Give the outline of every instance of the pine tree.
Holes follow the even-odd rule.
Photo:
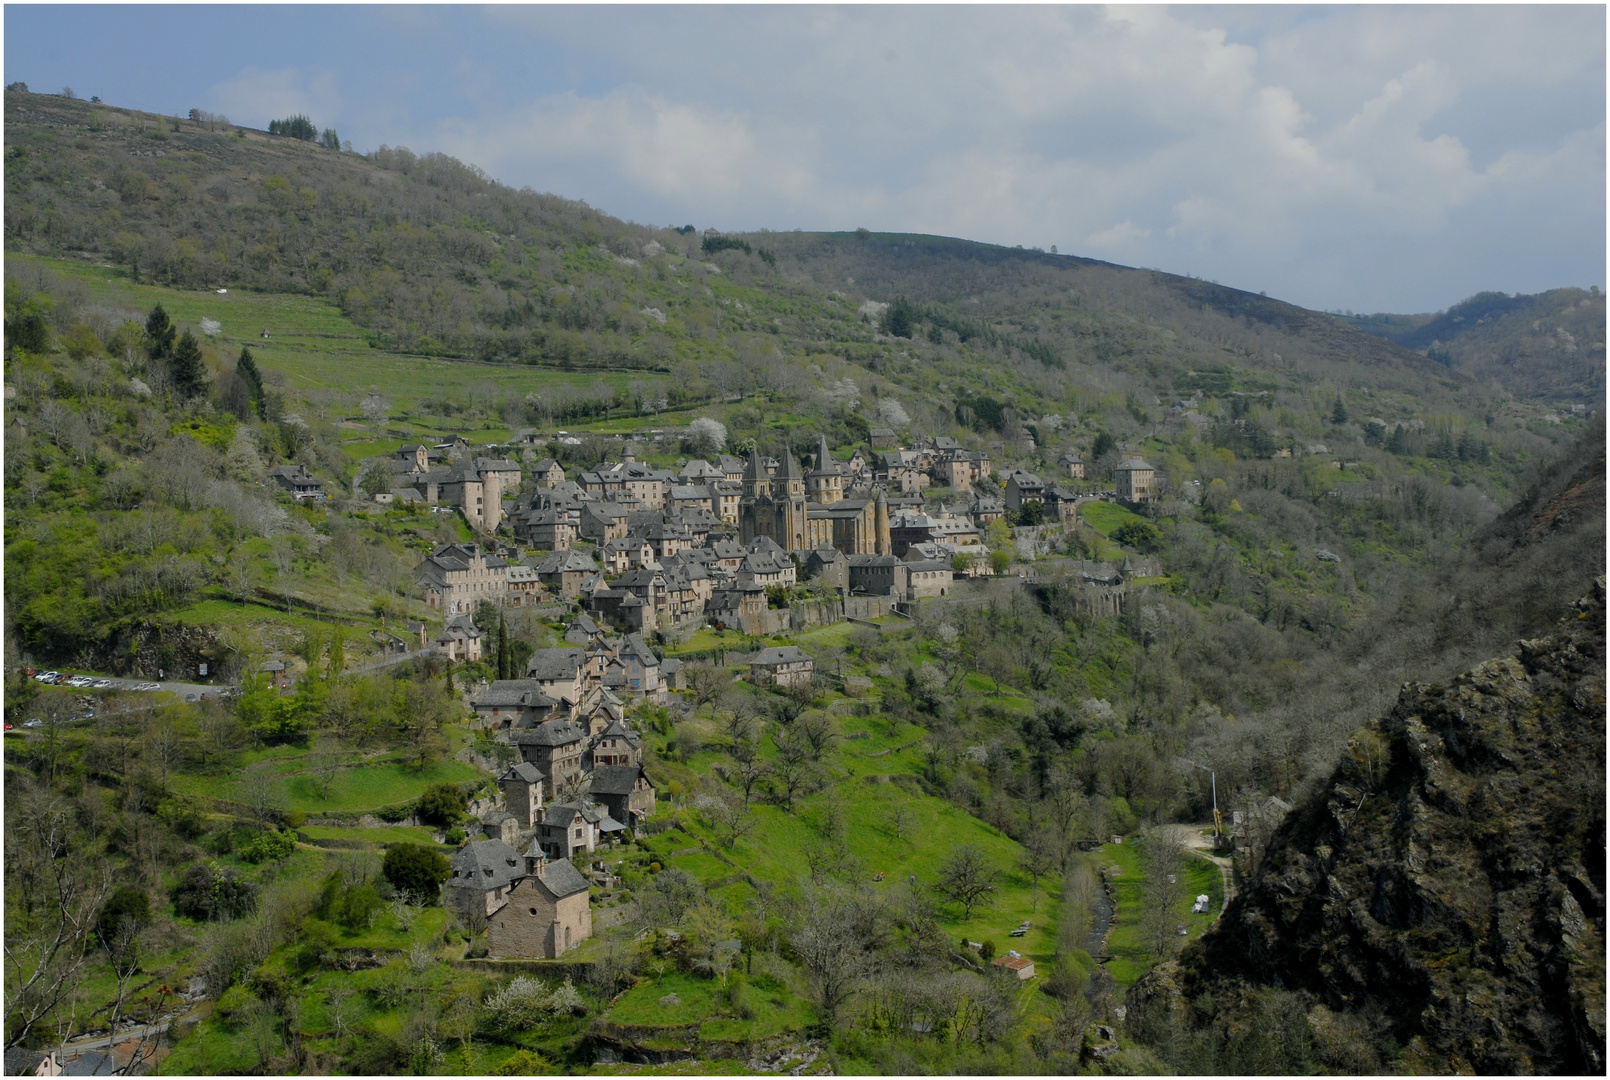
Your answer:
[[[150,313],[145,324],[145,345],[148,356],[153,360],[161,360],[167,358],[173,349],[176,331],[164,309],[159,302]]]
[[[186,400],[197,396],[205,389],[205,374],[200,348],[192,332],[187,330],[173,348],[169,363],[175,392],[181,400]]]
[[[1386,449],[1393,454],[1402,455],[1408,453],[1408,442],[1406,428],[1400,423],[1394,429],[1386,444]]]
[[[266,399],[261,374],[249,349],[243,346],[236,365],[236,372],[245,383],[259,419],[266,420]]]
[[[1342,399],[1339,396],[1336,400],[1331,416],[1331,422],[1336,425],[1342,425],[1348,423],[1348,414]]]

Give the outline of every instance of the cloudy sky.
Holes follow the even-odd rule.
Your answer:
[[[167,114],[203,107],[252,127],[300,111],[367,151],[383,143],[451,153],[509,184],[556,192],[645,224],[929,232],[1061,251],[1193,275],[1323,309],[1434,311],[1482,289],[1525,291],[1605,283],[1605,11],[1602,6],[1268,7],[106,7],[6,5],[4,78]]]

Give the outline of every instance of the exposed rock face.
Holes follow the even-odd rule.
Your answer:
[[[1221,1023],[1233,1023],[1240,991],[1259,985],[1306,991],[1334,1012],[1387,1017],[1412,1066],[1434,1072],[1603,1073],[1605,1068],[1605,599],[1603,579],[1550,636],[1522,642],[1517,654],[1481,664],[1445,685],[1407,684],[1390,715],[1356,733],[1325,790],[1291,814],[1271,842],[1262,867],[1213,932],[1133,988],[1131,1007],[1178,1010],[1210,991]]]

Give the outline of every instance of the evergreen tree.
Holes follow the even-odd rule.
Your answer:
[[[160,302],[151,311],[146,321],[144,339],[147,354],[153,360],[161,360],[167,358],[173,350],[176,330]]]
[[[248,347],[243,346],[236,365],[236,372],[246,384],[255,410],[260,420],[266,420],[266,399],[261,374]]]
[[[498,645],[497,666],[498,678],[504,680],[513,678],[510,668],[511,664],[510,644],[504,615],[500,611],[498,630]]]
[[[1348,414],[1342,399],[1339,396],[1336,400],[1331,416],[1331,422],[1336,425],[1346,424],[1348,421]]]
[[[188,329],[173,348],[169,364],[175,392],[182,401],[198,396],[205,389],[205,373],[199,344]]]
[[[1386,449],[1393,454],[1402,455],[1408,453],[1408,441],[1406,428],[1402,424],[1398,424],[1394,429],[1386,444]]]

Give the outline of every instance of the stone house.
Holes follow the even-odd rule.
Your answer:
[[[437,549],[414,569],[415,578],[421,587],[426,601],[434,608],[450,615],[464,614],[473,611],[475,604],[484,599],[500,604],[507,596],[509,564],[503,558],[484,552],[476,543],[445,545]]]
[[[581,587],[588,576],[598,574],[600,569],[590,556],[578,550],[569,550],[561,552],[556,552],[537,567],[537,574],[542,583],[564,600],[573,600],[581,594]]]
[[[532,763],[522,761],[512,766],[497,779],[507,810],[515,816],[524,830],[534,827],[540,817],[540,812],[543,806],[544,776]]]
[[[451,859],[451,874],[445,886],[445,902],[450,909],[464,916],[474,912],[477,905],[489,916],[505,902],[509,889],[516,880],[526,875],[526,864],[516,849],[503,841],[490,839],[470,842],[461,846]]]
[[[573,646],[536,649],[527,661],[525,673],[526,679],[535,681],[543,693],[568,705],[580,702],[585,688],[583,672],[587,661],[587,653],[584,648]]]
[[[785,687],[810,683],[815,662],[801,647],[789,645],[769,647],[758,652],[750,662],[751,682],[757,686],[772,686]]]
[[[603,806],[583,801],[546,804],[536,828],[536,835],[527,850],[527,856],[542,855],[550,859],[569,859],[581,854],[592,854],[602,842],[620,839],[626,827],[613,818]]]
[[[598,769],[607,767],[640,766],[642,762],[642,739],[621,719],[615,719],[592,739],[587,755],[587,762],[594,771],[595,779]]]
[[[532,475],[539,487],[554,488],[566,481],[564,471],[557,461],[551,458],[545,458],[538,462],[532,470]]]
[[[1021,470],[1015,470],[1008,475],[1005,491],[1006,506],[1013,511],[1020,511],[1025,504],[1032,502],[1044,502],[1046,485],[1039,477]]]
[[[907,587],[905,595],[908,600],[948,595],[953,582],[953,571],[948,561],[922,559],[904,563],[907,573]]]
[[[656,793],[640,763],[619,765],[605,765],[596,767],[592,775],[589,796],[607,808],[610,817],[629,826],[633,826],[654,812],[656,805]]]
[[[565,860],[530,859],[531,872],[519,880],[508,892],[502,905],[487,919],[489,956],[495,959],[529,958],[556,959],[591,936],[592,924],[587,880],[571,863]]]
[[[715,591],[706,606],[706,614],[709,619],[750,632],[747,623],[762,618],[768,610],[768,603],[764,587],[754,582],[735,582]]]
[[[898,446],[898,435],[895,429],[881,427],[869,429],[869,439],[871,447],[876,450],[893,449]]]
[[[557,551],[568,550],[576,535],[576,528],[563,511],[554,509],[532,510],[516,521],[516,532],[538,549]]]
[[[435,638],[435,645],[447,659],[456,662],[479,662],[483,654],[484,632],[473,624],[469,615],[461,615],[448,618],[442,634]]]
[[[521,823],[516,815],[506,810],[492,810],[480,816],[479,821],[484,834],[488,839],[499,840],[506,844],[512,845],[517,842],[521,831]]]
[[[592,501],[581,504],[579,530],[583,537],[595,543],[624,538],[628,532],[627,509],[615,503],[602,501]]]
[[[567,719],[551,719],[532,728],[516,731],[512,740],[518,748],[523,761],[533,765],[551,779],[554,788],[557,792],[566,781],[582,772],[582,764],[587,740],[584,732]]]
[[[1007,955],[995,959],[991,961],[992,966],[1009,973],[1019,981],[1026,981],[1035,977],[1035,966],[1032,961],[1024,958]]]
[[[832,546],[823,545],[814,549],[805,557],[803,570],[807,579],[819,579],[843,592],[848,592],[848,558]]]
[[[1085,479],[1085,465],[1080,456],[1072,452],[1067,452],[1060,456],[1057,462],[1057,469],[1068,477],[1074,479]]]
[[[1121,461],[1115,468],[1115,474],[1117,494],[1120,499],[1136,503],[1151,502],[1155,497],[1155,469],[1141,457],[1130,457]]]
[[[561,707],[560,702],[543,691],[540,683],[532,679],[496,680],[477,693],[472,700],[471,705],[482,727],[488,730],[515,729],[533,727],[547,720]]]
[[[288,466],[280,466],[270,470],[269,477],[297,501],[324,499],[324,485],[303,464]]]
[[[907,565],[892,555],[852,555],[847,557],[849,589],[852,595],[891,595],[902,598],[906,596],[909,583]]]

